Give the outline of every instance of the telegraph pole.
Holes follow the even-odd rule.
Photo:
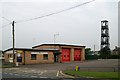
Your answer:
[[[15,60],[14,62],[15,56],[14,57],[15,52],[14,48],[15,46],[15,40],[14,29],[14,25],[15,21],[13,21],[12,24],[12,29],[13,41],[13,67],[14,65]]]

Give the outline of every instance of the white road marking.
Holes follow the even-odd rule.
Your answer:
[[[29,76],[32,77],[38,77],[36,76]]]
[[[22,73],[25,75],[30,74],[28,73]]]
[[[27,75],[23,75],[21,76],[28,77],[28,75]]]
[[[38,75],[41,75],[45,72],[42,72]]]
[[[44,72],[47,72],[47,70],[44,70]]]
[[[23,68],[26,69],[30,69],[28,68]]]
[[[67,75],[63,73],[62,72],[62,71],[59,72],[64,76],[72,78],[75,78],[72,76]]]
[[[39,77],[42,78],[49,78],[47,77]]]
[[[8,73],[11,75],[13,75],[13,73]]]
[[[59,71],[57,71],[57,76],[56,74],[57,78],[59,75]]]
[[[14,74],[18,72],[13,72]]]
[[[29,72],[27,71],[21,71],[24,72]]]
[[[16,75],[20,75],[18,74],[13,74]]]
[[[31,70],[33,72],[36,70]]]

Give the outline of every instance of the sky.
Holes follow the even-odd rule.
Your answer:
[[[118,27],[118,45],[120,48],[120,27]],[[118,13],[120,13],[120,2],[119,0],[118,6],[119,8],[118,9]],[[118,15],[118,25],[120,25],[120,21],[119,23],[120,19],[120,15]]]
[[[77,7],[73,9],[69,10],[56,14],[42,18],[37,19],[33,20],[27,21],[26,20],[46,15],[52,13],[61,11],[69,8],[92,0],[48,0],[33,0],[35,1],[31,0],[25,2],[24,0],[19,1],[11,0],[12,1],[5,0],[0,2],[0,21],[1,25],[0,26],[0,49],[5,50],[12,47],[12,27],[9,23],[13,21],[13,19],[16,23],[15,24],[15,47],[18,48],[30,48],[37,45],[44,43],[54,43],[54,34],[60,34],[55,36],[55,43],[59,43],[70,44],[85,46],[88,48],[94,49],[94,44],[95,46],[95,50],[99,50],[100,49],[101,33],[101,21],[104,20],[108,20],[109,22],[109,26],[110,44],[110,48],[113,49],[117,46],[118,46],[118,1],[120,0],[96,0],[92,2],[82,6]]]

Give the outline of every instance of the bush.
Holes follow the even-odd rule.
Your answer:
[[[112,55],[111,54],[110,48],[108,48],[107,46],[105,47],[99,51],[100,57],[100,58],[105,59],[110,59],[108,58]]]
[[[112,55],[108,58],[111,59],[120,59],[120,55]]]
[[[98,59],[98,55],[85,55],[85,59],[88,60],[94,60]]]

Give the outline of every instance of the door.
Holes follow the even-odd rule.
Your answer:
[[[54,54],[54,62],[58,62],[58,54]]]
[[[70,49],[67,48],[63,48],[62,51],[62,62],[70,62]]]
[[[74,49],[74,61],[80,61],[81,59],[81,49]]]

